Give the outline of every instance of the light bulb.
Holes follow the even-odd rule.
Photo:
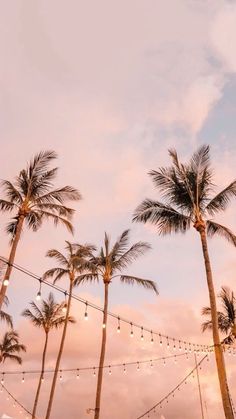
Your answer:
[[[117,332],[119,335],[120,331],[120,326],[118,326],[117,328]]]
[[[65,313],[66,313],[67,309],[67,305],[65,304],[62,309],[62,312]]]
[[[102,328],[105,329],[106,328],[106,324],[104,323],[103,322]]]
[[[39,290],[36,296],[36,300],[39,301],[41,300],[41,293]]]
[[[5,279],[3,282],[4,286],[8,286],[9,284],[9,279]]]

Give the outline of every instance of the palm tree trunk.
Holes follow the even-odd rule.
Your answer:
[[[43,352],[41,369],[41,373],[40,375],[37,389],[34,403],[32,415],[32,419],[35,419],[36,413],[39,397],[40,392],[41,388],[42,380],[44,375],[45,363],[47,349],[48,341],[48,332],[46,332],[44,348]]]
[[[226,372],[224,359],[223,352],[221,344],[219,335],[218,320],[215,294],[211,267],[208,249],[207,242],[205,226],[201,226],[198,230],[200,234],[203,254],[204,258],[205,266],[209,295],[211,311],[212,325],[213,337],[215,356],[220,386],[222,400],[225,416],[226,419],[234,419],[234,417],[231,405],[230,400],[228,389]]]
[[[105,325],[102,330],[102,340],[100,356],[98,375],[97,383],[96,400],[94,419],[99,419],[100,413],[101,395],[102,387],[103,373],[103,369],[105,357],[106,346],[107,328],[107,322],[108,300],[108,291],[109,283],[105,283],[104,304],[103,321],[103,325]]]
[[[68,322],[70,311],[72,295],[73,282],[74,281],[70,280],[70,284],[68,300],[66,316],[61,339],[59,350],[57,358],[56,365],[53,377],[49,399],[49,401],[46,414],[45,419],[49,419],[50,417],[52,406],[55,391],[56,385],[62,354],[63,352],[66,335]]]
[[[16,229],[16,233],[12,243],[11,249],[8,261],[8,264],[6,272],[4,276],[3,282],[8,279],[9,281],[11,273],[12,269],[12,265],[14,262],[16,252],[19,240],[20,240],[22,230],[25,216],[20,214]],[[0,311],[3,305],[7,289],[7,286],[2,283],[2,284],[0,292]]]

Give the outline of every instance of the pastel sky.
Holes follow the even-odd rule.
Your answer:
[[[46,225],[37,234],[25,231],[17,255],[17,263],[38,274],[43,273],[52,263],[45,258],[46,251],[53,247],[63,250],[65,239],[101,244],[105,230],[114,240],[125,228],[131,228],[131,241],[146,240],[152,244],[151,252],[133,265],[131,272],[156,281],[160,291],[159,298],[141,289],[126,287],[114,282],[111,287],[110,310],[176,337],[202,342],[210,342],[210,335],[201,335],[201,307],[209,303],[199,240],[194,230],[183,236],[160,238],[153,227],[132,224],[132,213],[142,198],[158,196],[146,172],[169,163],[167,149],[176,147],[184,161],[202,143],[210,144],[216,184],[222,188],[235,177],[236,156],[235,127],[236,103],[236,2],[223,0],[103,0],[98,1],[64,0],[2,1],[0,23],[0,50],[1,54],[0,81],[1,178],[12,180],[33,154],[43,149],[55,149],[59,155],[58,185],[70,184],[79,188],[84,200],[74,206],[77,210],[74,220],[76,233],[73,240],[63,228]],[[144,368],[140,376],[132,368],[125,377],[121,370],[104,380],[102,419],[135,419],[173,388],[193,366],[193,361],[181,360],[177,366],[171,361],[166,367]],[[99,314],[93,313],[86,328],[82,321],[83,307],[74,303],[73,312],[79,323],[70,329],[62,366],[97,366],[101,331]],[[14,281],[9,288],[10,311],[14,314],[17,328],[28,348],[23,369],[39,368],[43,336],[19,316],[37,291],[36,284],[18,273],[14,273]],[[94,404],[95,381],[92,375],[87,374],[79,383],[67,375],[58,386],[52,419],[87,417],[86,409]],[[141,345],[138,338],[130,342],[128,329],[118,338],[115,332],[115,323],[111,320],[106,363],[154,358],[162,354],[158,346],[145,342]],[[214,239],[209,243],[217,293],[222,285],[235,286],[235,250],[222,240]],[[192,380],[163,410],[162,419],[191,419],[200,418],[196,381]],[[213,359],[201,372],[204,399],[207,406],[209,419],[223,419]],[[30,409],[37,377],[32,377],[23,387],[13,378],[8,379],[8,388]],[[76,292],[99,305],[102,305],[102,285],[80,287]],[[1,216],[1,231],[0,254],[7,257],[9,251],[8,240],[3,230],[8,217]],[[236,232],[235,206],[235,202],[220,219]],[[227,359],[229,381],[235,401],[236,370],[231,359]],[[0,412],[16,418],[21,417],[1,395]],[[58,343],[58,335],[51,342],[47,366],[53,367]],[[49,383],[48,378],[43,391],[39,414],[43,417]],[[7,364],[3,368],[15,369],[15,365]]]

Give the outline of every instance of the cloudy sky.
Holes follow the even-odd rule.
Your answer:
[[[0,47],[1,55],[0,78],[1,178],[12,180],[33,154],[43,149],[53,149],[58,151],[60,172],[57,181],[58,185],[71,184],[81,191],[84,200],[75,206],[75,240],[100,245],[106,230],[114,240],[125,228],[131,228],[131,241],[146,240],[152,244],[151,252],[134,265],[131,272],[157,281],[160,292],[159,298],[141,289],[131,289],[114,282],[111,288],[110,309],[114,312],[177,338],[191,339],[197,343],[210,341],[210,335],[201,336],[201,306],[209,304],[199,239],[193,230],[185,237],[158,238],[154,228],[131,224],[133,210],[143,198],[157,195],[146,172],[169,163],[167,149],[176,147],[184,161],[202,143],[210,144],[216,184],[223,187],[235,177],[236,49],[236,2],[223,0],[103,0],[99,1],[63,0],[1,1]],[[177,366],[172,361],[154,368],[144,367],[140,375],[132,368],[124,375],[121,369],[105,379],[102,407],[102,419],[119,418],[135,419],[172,389],[193,366],[193,360],[181,359]],[[98,365],[101,316],[93,311],[86,327],[82,321],[83,307],[75,303],[72,310],[79,323],[70,329],[62,365],[72,367]],[[19,316],[21,312],[36,293],[36,284],[22,275],[15,273],[9,290],[10,310],[15,316],[16,326],[28,348],[24,369],[39,367],[43,336]],[[79,383],[71,376],[65,376],[58,386],[52,419],[87,417],[86,409],[94,406],[95,379],[86,373]],[[45,251],[52,247],[63,249],[65,239],[72,239],[64,229],[46,225],[36,234],[25,231],[17,255],[17,262],[39,275],[51,264],[45,257]],[[106,363],[155,358],[166,355],[157,344],[151,347],[149,342],[140,343],[139,337],[130,342],[128,329],[118,338],[115,332],[116,324],[111,319]],[[229,244],[219,239],[210,242],[216,290],[225,284],[234,287],[235,253]],[[162,411],[163,419],[189,419],[189,409],[192,419],[200,418],[196,380],[192,380]],[[201,372],[206,419],[223,419],[213,360]],[[30,377],[22,387],[19,379],[8,378],[8,387],[30,410],[33,398],[32,389],[36,384],[36,377]],[[102,305],[102,285],[82,287],[77,293],[98,305]],[[7,256],[9,251],[8,240],[3,230],[8,217],[1,216],[1,233],[0,254]],[[22,417],[1,394],[0,415],[4,413],[15,418]],[[236,231],[235,203],[220,219]],[[43,417],[50,382],[48,378],[44,387],[38,417]],[[51,341],[48,365],[53,368],[59,335]],[[235,371],[230,357],[227,361],[230,387],[235,388]],[[4,369],[14,369],[15,365],[5,364]]]

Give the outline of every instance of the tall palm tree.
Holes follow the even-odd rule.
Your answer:
[[[66,226],[69,231],[73,231],[71,220],[74,210],[65,206],[64,203],[69,200],[76,201],[82,198],[80,194],[74,187],[66,186],[61,188],[53,189],[53,181],[57,174],[58,168],[49,169],[49,164],[58,157],[54,151],[42,151],[36,154],[27,167],[20,172],[13,183],[7,180],[2,181],[2,185],[5,191],[6,199],[0,199],[0,210],[6,212],[15,213],[6,230],[11,238],[11,248],[6,271],[0,293],[0,309],[4,300],[12,269],[18,244],[20,239],[24,224],[30,229],[37,231],[45,220],[52,220],[56,226],[59,222]]]
[[[79,275],[75,281],[75,286],[85,282],[90,282],[102,280],[104,284],[104,297],[103,320],[102,337],[98,375],[94,419],[98,419],[100,415],[101,396],[103,376],[103,369],[106,349],[107,327],[107,323],[109,290],[109,286],[114,278],[119,278],[122,283],[132,285],[136,284],[145,288],[153,290],[156,293],[158,293],[157,288],[154,282],[149,280],[139,278],[122,272],[136,259],[150,249],[150,245],[144,242],[138,242],[129,247],[128,243],[129,239],[129,230],[125,230],[115,243],[111,246],[110,240],[107,234],[105,233],[104,245],[99,254],[92,257],[90,261],[90,270],[83,274]]]
[[[185,233],[192,225],[199,234],[203,253],[211,310],[213,337],[216,361],[224,411],[227,419],[233,419],[233,415],[227,385],[227,380],[223,353],[219,336],[217,311],[212,272],[208,249],[207,236],[211,237],[217,234],[224,237],[236,247],[236,236],[226,227],[212,220],[213,216],[227,208],[231,198],[236,197],[236,181],[234,181],[213,197],[211,195],[214,191],[212,179],[212,172],[210,164],[209,146],[202,145],[195,153],[187,164],[182,164],[179,160],[176,150],[170,150],[169,153],[173,164],[169,167],[162,167],[157,170],[151,170],[150,175],[155,185],[159,190],[163,200],[162,202],[149,199],[144,200],[137,208],[134,217],[134,221],[145,223],[148,222],[157,226],[160,235],[165,235],[178,232]]]
[[[4,321],[10,328],[13,328],[13,323],[11,315],[2,310],[0,310],[0,321]],[[5,264],[3,264],[0,260],[0,277],[2,278],[4,276],[5,268]],[[4,299],[4,305],[7,306],[8,306],[9,302],[8,298],[6,296]]]
[[[64,325],[65,321],[65,315],[63,311],[65,306],[65,302],[60,303],[60,304],[56,302],[52,293],[49,293],[48,299],[41,302],[40,307],[33,302],[30,303],[31,309],[25,309],[22,314],[26,318],[27,318],[31,321],[33,325],[43,330],[45,334],[45,339],[41,367],[41,371],[37,388],[34,402],[32,415],[32,419],[35,419],[37,408],[41,387],[42,381],[44,377],[45,363],[48,344],[49,334],[51,330],[60,328]],[[68,321],[75,324],[75,319],[69,315]]]
[[[221,299],[222,311],[217,311],[218,319],[218,326],[220,331],[227,336],[223,339],[222,343],[226,345],[232,345],[236,340],[236,299],[233,292],[227,287],[222,287],[219,295],[220,301]],[[203,332],[207,330],[212,330],[212,326],[211,311],[210,307],[204,307],[202,310],[202,314],[208,318],[202,325]]]
[[[56,260],[60,265],[47,271],[46,271],[43,277],[45,279],[50,278],[54,278],[54,283],[63,278],[67,278],[69,281],[68,300],[66,305],[67,309],[63,329],[60,345],[56,362],[55,371],[53,377],[49,399],[46,416],[46,419],[50,418],[52,406],[60,363],[64,347],[71,306],[72,292],[77,276],[82,273],[87,265],[87,260],[92,256],[92,252],[96,249],[94,246],[88,244],[82,245],[66,241],[66,245],[65,249],[66,251],[65,255],[55,249],[52,249],[47,252],[47,256]]]
[[[17,362],[18,364],[22,364],[22,359],[20,355],[18,355],[22,352],[26,352],[26,347],[22,344],[19,343],[19,335],[16,331],[12,330],[5,333],[0,344],[0,363],[4,363],[6,359],[8,359]]]

